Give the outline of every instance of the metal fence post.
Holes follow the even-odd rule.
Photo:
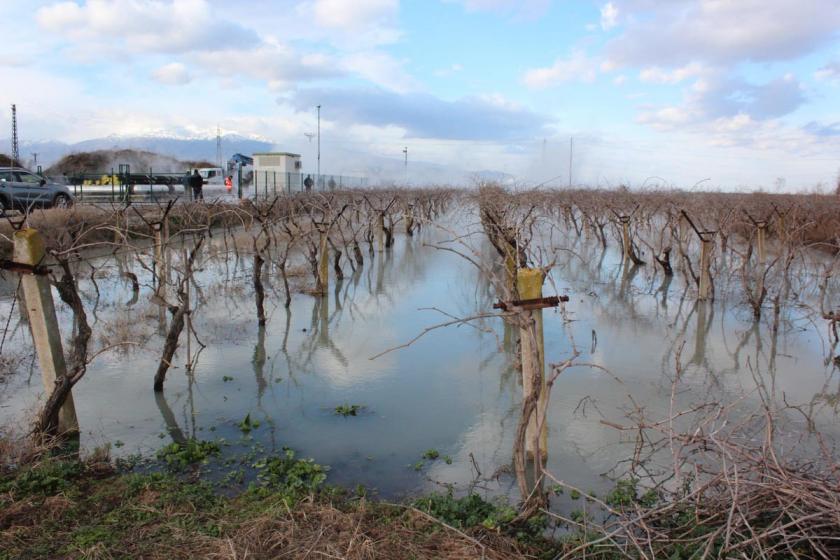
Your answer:
[[[242,199],[242,164],[238,162],[237,167],[237,181],[238,199]]]

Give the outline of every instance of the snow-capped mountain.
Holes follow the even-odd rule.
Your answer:
[[[324,174],[367,177],[371,185],[382,184],[472,184],[477,180],[496,180],[507,183],[512,182],[512,176],[492,170],[472,171],[449,165],[416,160],[410,161],[407,171],[402,157],[390,157],[333,145],[324,145],[322,150],[321,169]],[[52,141],[23,142],[19,149],[23,165],[35,168],[39,164],[45,169],[67,154],[100,150],[114,150],[127,149],[147,151],[183,161],[216,161],[216,135],[183,130],[170,130],[139,136],[114,135],[71,143]],[[297,145],[281,145],[266,138],[227,133],[222,135],[222,152],[225,160],[237,152],[247,155],[263,151],[291,151],[303,154],[303,169],[307,174],[315,171],[314,147],[304,142]],[[10,144],[8,140],[0,140],[0,153],[10,153]]]

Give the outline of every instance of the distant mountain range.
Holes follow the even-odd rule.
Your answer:
[[[324,146],[322,158],[322,173],[330,174],[368,177],[372,185],[384,183],[441,184],[470,184],[478,180],[491,180],[503,183],[513,183],[514,176],[494,170],[471,171],[447,165],[421,161],[409,161],[407,172],[402,158],[384,156],[333,146]],[[216,160],[216,137],[176,135],[161,133],[147,136],[111,136],[72,143],[53,141],[24,142],[20,147],[22,163],[33,168],[37,165],[33,154],[37,154],[37,164],[45,169],[70,153],[127,149],[147,151],[184,161],[206,160],[212,162]],[[224,134],[222,138],[223,157],[228,158],[237,152],[247,155],[257,152],[277,150],[288,151],[289,147],[282,148],[267,139],[243,136],[238,134]],[[10,153],[10,144],[8,140],[0,140],[0,153]],[[314,171],[314,162],[304,157],[304,172]]]

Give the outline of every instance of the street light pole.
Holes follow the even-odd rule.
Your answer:
[[[320,114],[321,106],[320,103],[317,107],[317,181],[320,182],[320,168],[321,152],[320,148],[321,144],[320,133]]]

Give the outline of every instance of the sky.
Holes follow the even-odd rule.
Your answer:
[[[665,184],[689,188],[790,190],[834,189],[840,168],[840,0],[349,0],[74,0],[0,0],[0,21],[4,22],[4,47],[0,57],[0,104],[17,104],[23,141],[78,141],[112,135],[215,135],[215,129],[269,140],[279,149],[303,153],[306,168],[314,158],[316,144],[305,136],[318,128],[316,105],[321,105],[322,169],[336,174],[364,167],[366,161],[402,161],[407,147],[409,181],[413,164],[424,162],[466,171],[493,170],[509,174],[524,185],[574,185],[647,187]],[[0,128],[10,131],[8,109],[0,114]]]

